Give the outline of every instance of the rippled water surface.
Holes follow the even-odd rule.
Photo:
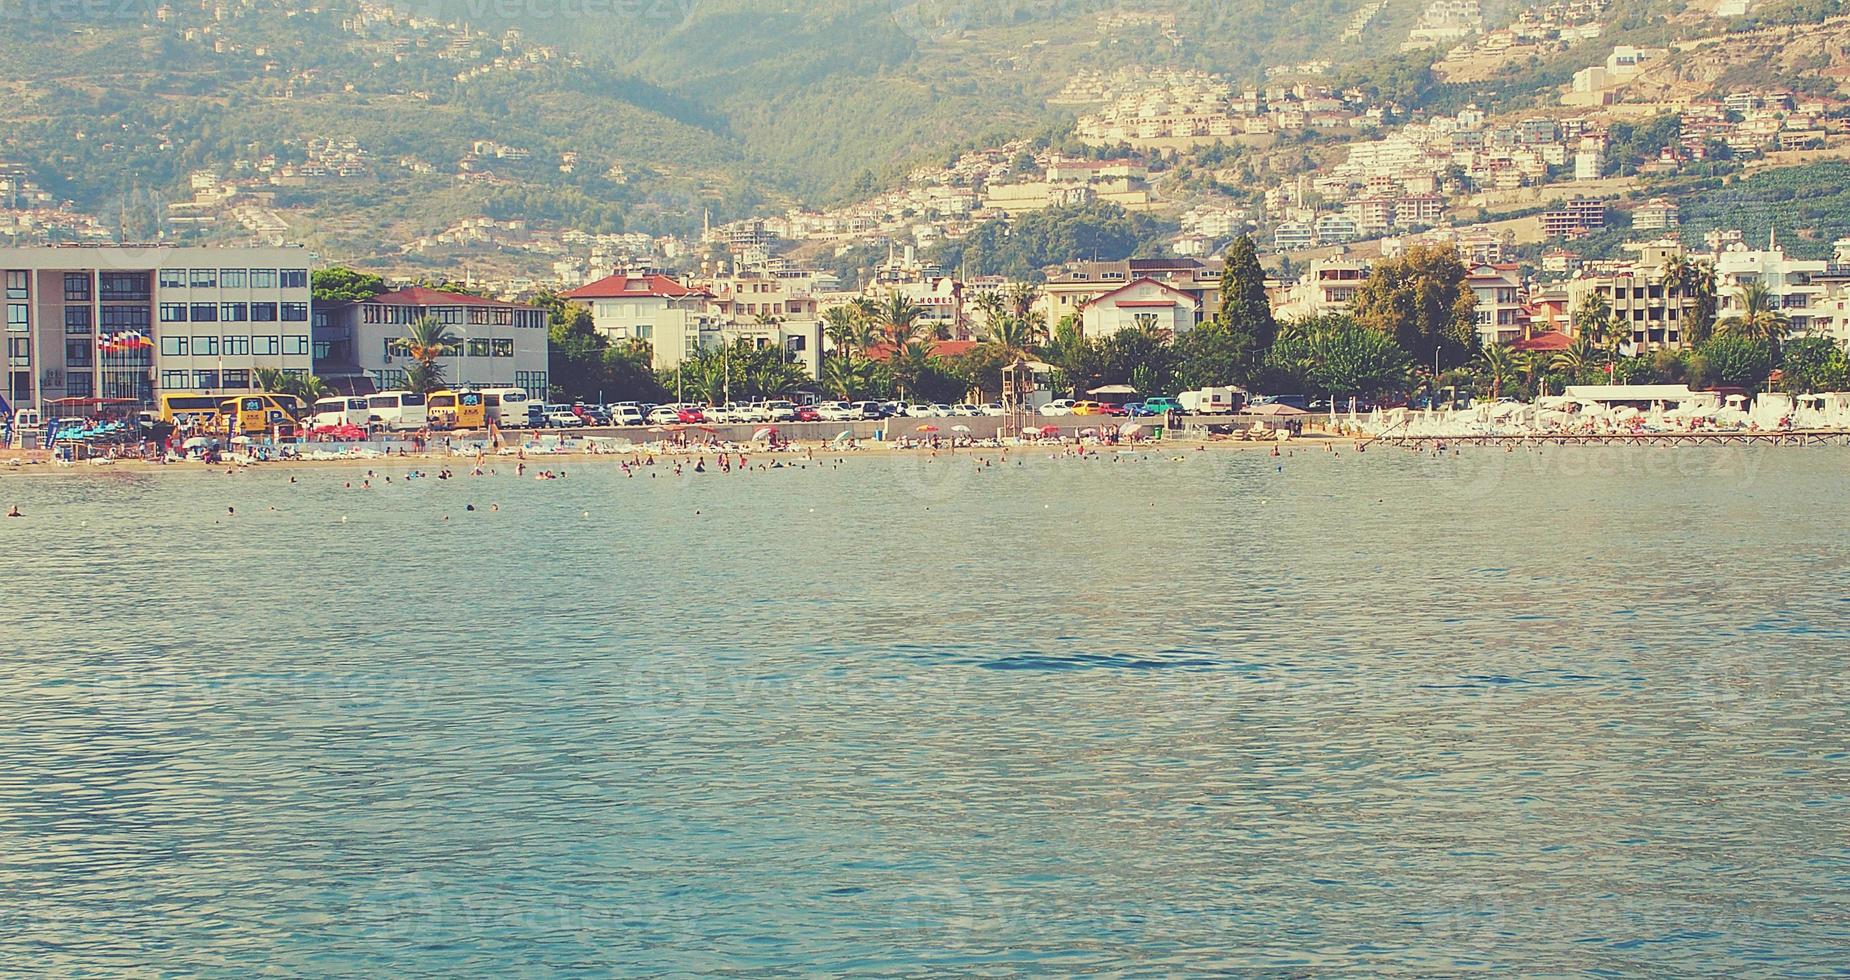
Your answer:
[[[567,480],[466,479],[343,489],[349,469],[206,473],[0,475],[0,505],[19,502],[27,518],[0,522],[0,971],[373,974],[1217,971],[1326,974],[1826,975],[1850,963],[1850,833],[1844,665],[1850,646],[1850,531],[1844,450],[1550,450],[1538,455],[1184,453],[977,468],[965,460],[871,459],[747,474],[625,477],[610,464],[567,464]]]

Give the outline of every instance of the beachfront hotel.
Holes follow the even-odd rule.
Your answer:
[[[306,375],[314,367],[310,335],[310,254],[300,247],[178,247],[165,245],[0,247],[0,270],[4,270],[7,367],[3,395],[14,408],[41,407],[48,401],[69,398],[117,398],[151,404],[158,392],[175,390],[240,391],[251,389],[253,369],[270,368]]]
[[[515,386],[543,397],[549,389],[549,319],[547,311],[535,306],[413,285],[361,301],[317,306],[312,317],[316,373],[334,389],[358,395],[404,387],[408,360],[397,346],[412,324],[427,315],[436,319],[457,339],[453,352],[441,360],[447,382],[458,386],[489,387]]]

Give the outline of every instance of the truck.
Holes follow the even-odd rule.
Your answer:
[[[1184,412],[1203,415],[1230,414],[1238,412],[1245,402],[1245,393],[1240,389],[1228,386],[1218,387],[1211,386],[1180,393],[1177,400]]]

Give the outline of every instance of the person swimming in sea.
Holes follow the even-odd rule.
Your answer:
[[[17,504],[13,504],[5,516],[9,518],[23,518],[23,514],[20,510]]]

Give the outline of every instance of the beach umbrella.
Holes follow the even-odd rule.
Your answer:
[[[767,426],[758,429],[753,433],[752,441],[763,441],[778,433],[777,427]]]
[[[1040,434],[1044,436],[1053,436],[1058,434],[1060,430],[1056,425],[1046,425],[1039,429]]]
[[[848,441],[854,438],[854,433],[850,430],[843,430],[833,437],[832,442],[836,443],[840,443]]]
[[[184,449],[206,448],[215,444],[215,440],[201,436],[196,436],[186,440],[183,444]]]
[[[916,427],[915,431],[922,432],[935,432],[940,431],[938,427],[927,422]]]
[[[970,427],[966,425],[959,424],[951,427],[953,432],[968,433],[972,431]]]
[[[1086,427],[1079,430],[1079,435],[1084,436],[1097,436],[1098,432],[1096,428]]]
[[[1119,434],[1123,436],[1133,436],[1142,431],[1143,427],[1140,423],[1126,423],[1119,426]]]
[[[240,435],[233,438],[230,442],[234,445],[248,445],[252,444],[253,440],[250,436],[244,435]]]

